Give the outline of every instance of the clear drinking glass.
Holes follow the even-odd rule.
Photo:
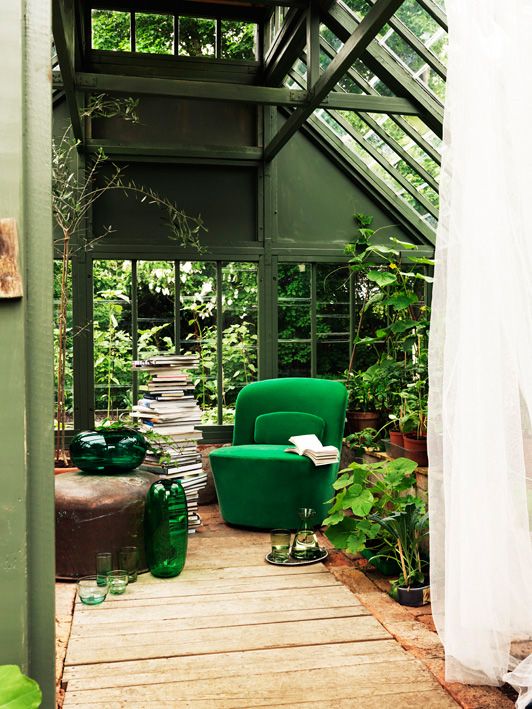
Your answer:
[[[78,595],[83,604],[88,605],[99,605],[104,601],[107,595],[109,587],[106,577],[101,584],[99,577],[95,575],[79,578],[78,585]]]
[[[121,569],[117,570],[113,570],[108,573],[107,577],[109,584],[109,592],[114,595],[120,595],[124,593],[128,584],[128,571]]]
[[[136,546],[128,546],[120,549],[119,554],[119,568],[127,570],[129,578],[129,583],[133,583],[137,580],[138,568],[138,551]]]
[[[101,552],[96,554],[96,573],[98,584],[102,586],[107,584],[107,575],[112,569],[112,552]]]
[[[302,521],[294,537],[291,550],[291,556],[299,561],[315,559],[320,556],[321,550],[315,533],[311,523],[316,514],[315,510],[308,508],[301,508],[298,512],[299,516]]]
[[[291,535],[290,530],[282,529],[275,529],[271,531],[271,540],[272,550],[270,555],[272,560],[278,562],[284,562],[288,560],[290,551],[290,545]]]

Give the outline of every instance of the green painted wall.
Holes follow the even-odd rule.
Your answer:
[[[354,183],[352,179],[341,171],[302,133],[296,133],[277,157],[278,191],[278,237],[281,245],[304,245],[314,248],[332,248],[343,249],[343,244],[353,236],[355,229],[353,218],[355,211],[374,215],[374,223],[377,228],[396,223],[393,217]],[[398,226],[397,236],[406,240],[412,239]]]
[[[25,292],[22,300],[0,300],[0,388],[2,395],[0,414],[0,663],[15,663],[40,682],[44,693],[43,708],[54,707],[54,537],[52,424],[53,420],[52,355],[52,337],[50,171],[50,6],[45,0],[3,0],[0,27],[0,82],[2,86],[2,106],[0,112],[0,217],[14,217],[18,221]]]

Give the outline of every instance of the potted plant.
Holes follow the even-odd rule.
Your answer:
[[[339,477],[333,485],[336,492],[324,523],[327,527],[325,534],[336,548],[345,550],[349,553],[359,553],[375,565],[378,570],[387,575],[391,575],[400,571],[396,561],[388,555],[389,544],[386,530],[370,517],[376,514],[383,517],[392,512],[403,509],[408,504],[418,505],[423,504],[410,493],[415,481],[412,476],[417,464],[405,458],[399,458],[395,460],[366,464],[354,462],[341,472]]]
[[[399,578],[393,582],[390,593],[400,604],[417,607],[430,602],[430,589],[428,572],[429,568],[429,562],[424,556],[422,548],[422,541],[428,534],[428,517],[423,504],[408,503],[404,507],[385,516],[381,513],[371,514],[370,519],[378,525],[385,533],[384,537],[387,548],[382,553],[385,558],[396,561],[402,571]]]
[[[348,409],[346,414],[347,422],[347,433],[351,434],[360,432],[365,429],[370,428],[378,429],[380,418],[380,412],[375,407],[377,400],[371,386],[372,382],[371,377],[368,377],[366,372],[352,372],[346,374],[346,386],[348,390]]]

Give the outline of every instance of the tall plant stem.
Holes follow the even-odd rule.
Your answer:
[[[57,419],[56,438],[55,457],[57,461],[67,464],[66,445],[66,399],[65,384],[66,362],[66,342],[68,295],[68,282],[70,259],[70,234],[68,230],[63,230],[63,252],[61,266],[61,285],[58,314],[58,350],[57,373]]]

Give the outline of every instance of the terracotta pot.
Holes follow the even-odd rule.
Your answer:
[[[403,447],[405,451],[405,456],[415,461],[420,467],[428,467],[427,442],[426,436],[419,437],[409,434],[405,434],[403,438]]]
[[[347,416],[346,433],[349,434],[359,432],[367,428],[372,428],[379,429],[380,414],[376,412],[348,411]]]
[[[403,447],[403,433],[399,431],[390,430],[389,434],[390,440],[390,444],[398,446]]]
[[[67,467],[55,466],[54,469],[54,475],[57,475],[65,473],[79,472],[79,468],[77,467]]]
[[[427,452],[427,440],[426,436],[418,437],[412,434],[405,434],[403,437],[403,446],[406,450],[416,452]]]

